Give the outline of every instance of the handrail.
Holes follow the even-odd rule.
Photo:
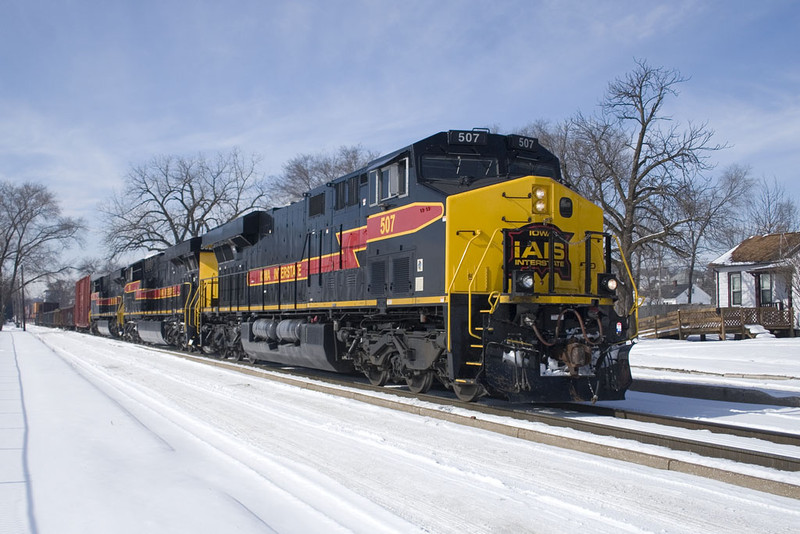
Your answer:
[[[191,292],[192,287],[190,282],[184,282],[183,285],[188,287],[189,290],[186,301],[184,305],[184,321],[188,334],[188,327],[192,325],[191,320],[191,310],[193,302],[196,298],[196,296],[199,291],[199,283],[198,286],[198,290],[194,293]]]
[[[452,302],[451,295],[452,288],[463,264],[468,251],[473,242],[482,234],[481,230],[466,230],[462,232],[472,232],[474,235],[468,242],[456,268],[452,275],[452,278],[445,294],[448,302]],[[451,307],[448,305],[448,320],[447,350],[451,351],[451,336],[452,328],[449,327],[450,323]],[[463,231],[456,231],[457,235]]]
[[[477,277],[477,273],[483,263],[497,233],[503,229],[499,227],[497,227],[488,241],[483,254],[477,265],[474,268],[475,272],[468,286],[468,332],[472,338],[482,339],[481,337],[473,333],[472,322],[472,302],[471,298],[473,285]]]
[[[494,314],[499,303],[501,295],[502,295],[501,291],[492,291],[487,298],[490,306],[489,313]]]
[[[121,295],[119,298],[119,303],[116,314],[117,314],[117,321],[118,327],[124,327],[124,299]]]
[[[636,332],[629,335],[628,339],[633,339],[638,335],[639,325],[638,327],[639,319],[638,314],[640,305],[638,291],[628,263],[623,251],[621,243],[617,235],[613,235],[619,248],[621,260],[627,272],[633,290],[634,300],[633,304],[629,313],[629,315],[634,314],[636,322]]]
[[[461,258],[455,271],[452,276],[451,282],[446,292],[447,296],[451,293],[452,287],[454,284],[457,276],[462,266],[467,253],[473,241],[477,239],[483,233],[479,230],[476,230],[474,236],[470,239],[465,248]]]

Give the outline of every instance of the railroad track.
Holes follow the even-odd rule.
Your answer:
[[[570,404],[550,404],[555,408],[589,414],[611,417],[618,419],[630,420],[692,430],[702,430],[714,433],[762,440],[785,445],[800,446],[800,434],[796,434],[760,429],[754,429],[740,426],[668,416],[637,412],[629,410],[582,404]]]
[[[558,415],[553,418],[547,416],[547,423],[556,426],[564,426],[593,434],[633,440],[641,443],[665,447],[671,450],[689,452],[710,458],[727,460],[785,471],[794,472],[800,471],[800,458],[710,442],[706,439],[696,439],[666,435],[656,431],[623,428],[600,422],[571,419],[562,415]],[[707,422],[607,408],[569,404],[571,405],[554,405],[565,413],[587,413],[609,417],[637,421],[662,426],[666,426],[762,440],[780,444],[800,446],[800,437],[792,434]],[[540,415],[534,415],[535,420],[545,422]]]
[[[655,424],[756,439],[789,445],[800,445],[800,438],[796,435],[600,407],[574,404],[530,405],[509,404],[494,400],[471,403],[460,402],[451,392],[434,390],[424,395],[413,394],[403,386],[376,387],[359,378],[318,371],[267,364],[252,364],[152,347],[147,348],[197,362],[269,379],[303,388],[354,399],[367,403],[453,422],[531,441],[668,470],[685,472],[779,495],[800,499],[800,486],[763,477],[743,474],[669,453],[669,451],[689,452],[710,459],[721,459],[788,472],[800,472],[800,459],[788,456],[716,443],[709,443],[706,439],[671,436],[659,431]],[[670,449],[663,452],[644,452],[624,446],[599,442],[591,436],[611,437]],[[652,424],[653,428],[649,430],[620,427],[610,423],[612,417]],[[570,429],[575,432],[567,436],[532,427],[528,423],[540,423],[552,428]],[[575,414],[588,413],[600,416],[595,419],[575,418]],[[499,423],[497,417],[507,418]]]

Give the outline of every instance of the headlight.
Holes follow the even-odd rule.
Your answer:
[[[547,191],[544,187],[538,186],[533,188],[532,193],[533,199],[533,203],[532,208],[535,213],[544,213],[548,210]]]
[[[619,283],[615,275],[608,273],[603,273],[598,275],[597,281],[598,293],[602,295],[609,295],[614,296],[619,284]]]
[[[529,271],[514,271],[512,277],[512,285],[513,283],[512,291],[524,295],[532,295],[535,290],[535,282],[534,273]]]

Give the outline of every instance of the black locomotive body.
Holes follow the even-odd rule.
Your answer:
[[[92,276],[89,283],[90,299],[90,313],[91,319],[90,328],[93,333],[106,336],[117,337],[121,336],[124,320],[122,312],[122,287],[120,283],[119,273],[107,273],[107,274]],[[76,303],[78,297],[76,293]]]
[[[200,237],[189,240],[169,248],[162,253],[141,260],[122,270],[124,285],[123,303],[124,311],[124,336],[132,340],[155,344],[171,345],[185,349],[191,347],[196,337],[199,318],[192,311],[190,299],[197,294],[199,275]]]
[[[558,159],[531,138],[475,130],[442,132],[383,157],[360,170],[308,192],[299,202],[265,211],[255,211],[121,271],[122,303],[112,324],[106,308],[97,308],[98,322],[130,339],[199,349],[227,357],[343,372],[362,371],[373,384],[404,382],[415,392],[425,392],[436,380],[467,401],[486,394],[517,400],[548,401],[623,398],[631,379],[628,363],[627,319],[614,312],[616,279],[611,271],[611,240],[603,231],[602,211],[561,182]]]
[[[627,320],[613,312],[614,294],[605,284],[613,282],[607,236],[602,233],[602,212],[561,183],[557,159],[532,139],[473,131],[440,133],[377,160],[365,168],[308,192],[303,200],[282,208],[252,213],[203,235],[202,250],[213,250],[219,273],[201,281],[202,347],[232,356],[344,372],[357,369],[375,384],[404,380],[413,391],[426,391],[437,380],[453,389],[466,400],[487,393],[518,399],[547,400],[622,398],[630,380],[626,344]],[[520,276],[530,280],[530,287],[520,286]],[[536,201],[545,203],[537,212]]]

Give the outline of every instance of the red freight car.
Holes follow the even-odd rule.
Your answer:
[[[76,281],[74,313],[74,323],[76,328],[81,329],[88,329],[90,325],[90,306],[91,276],[87,276]]]

